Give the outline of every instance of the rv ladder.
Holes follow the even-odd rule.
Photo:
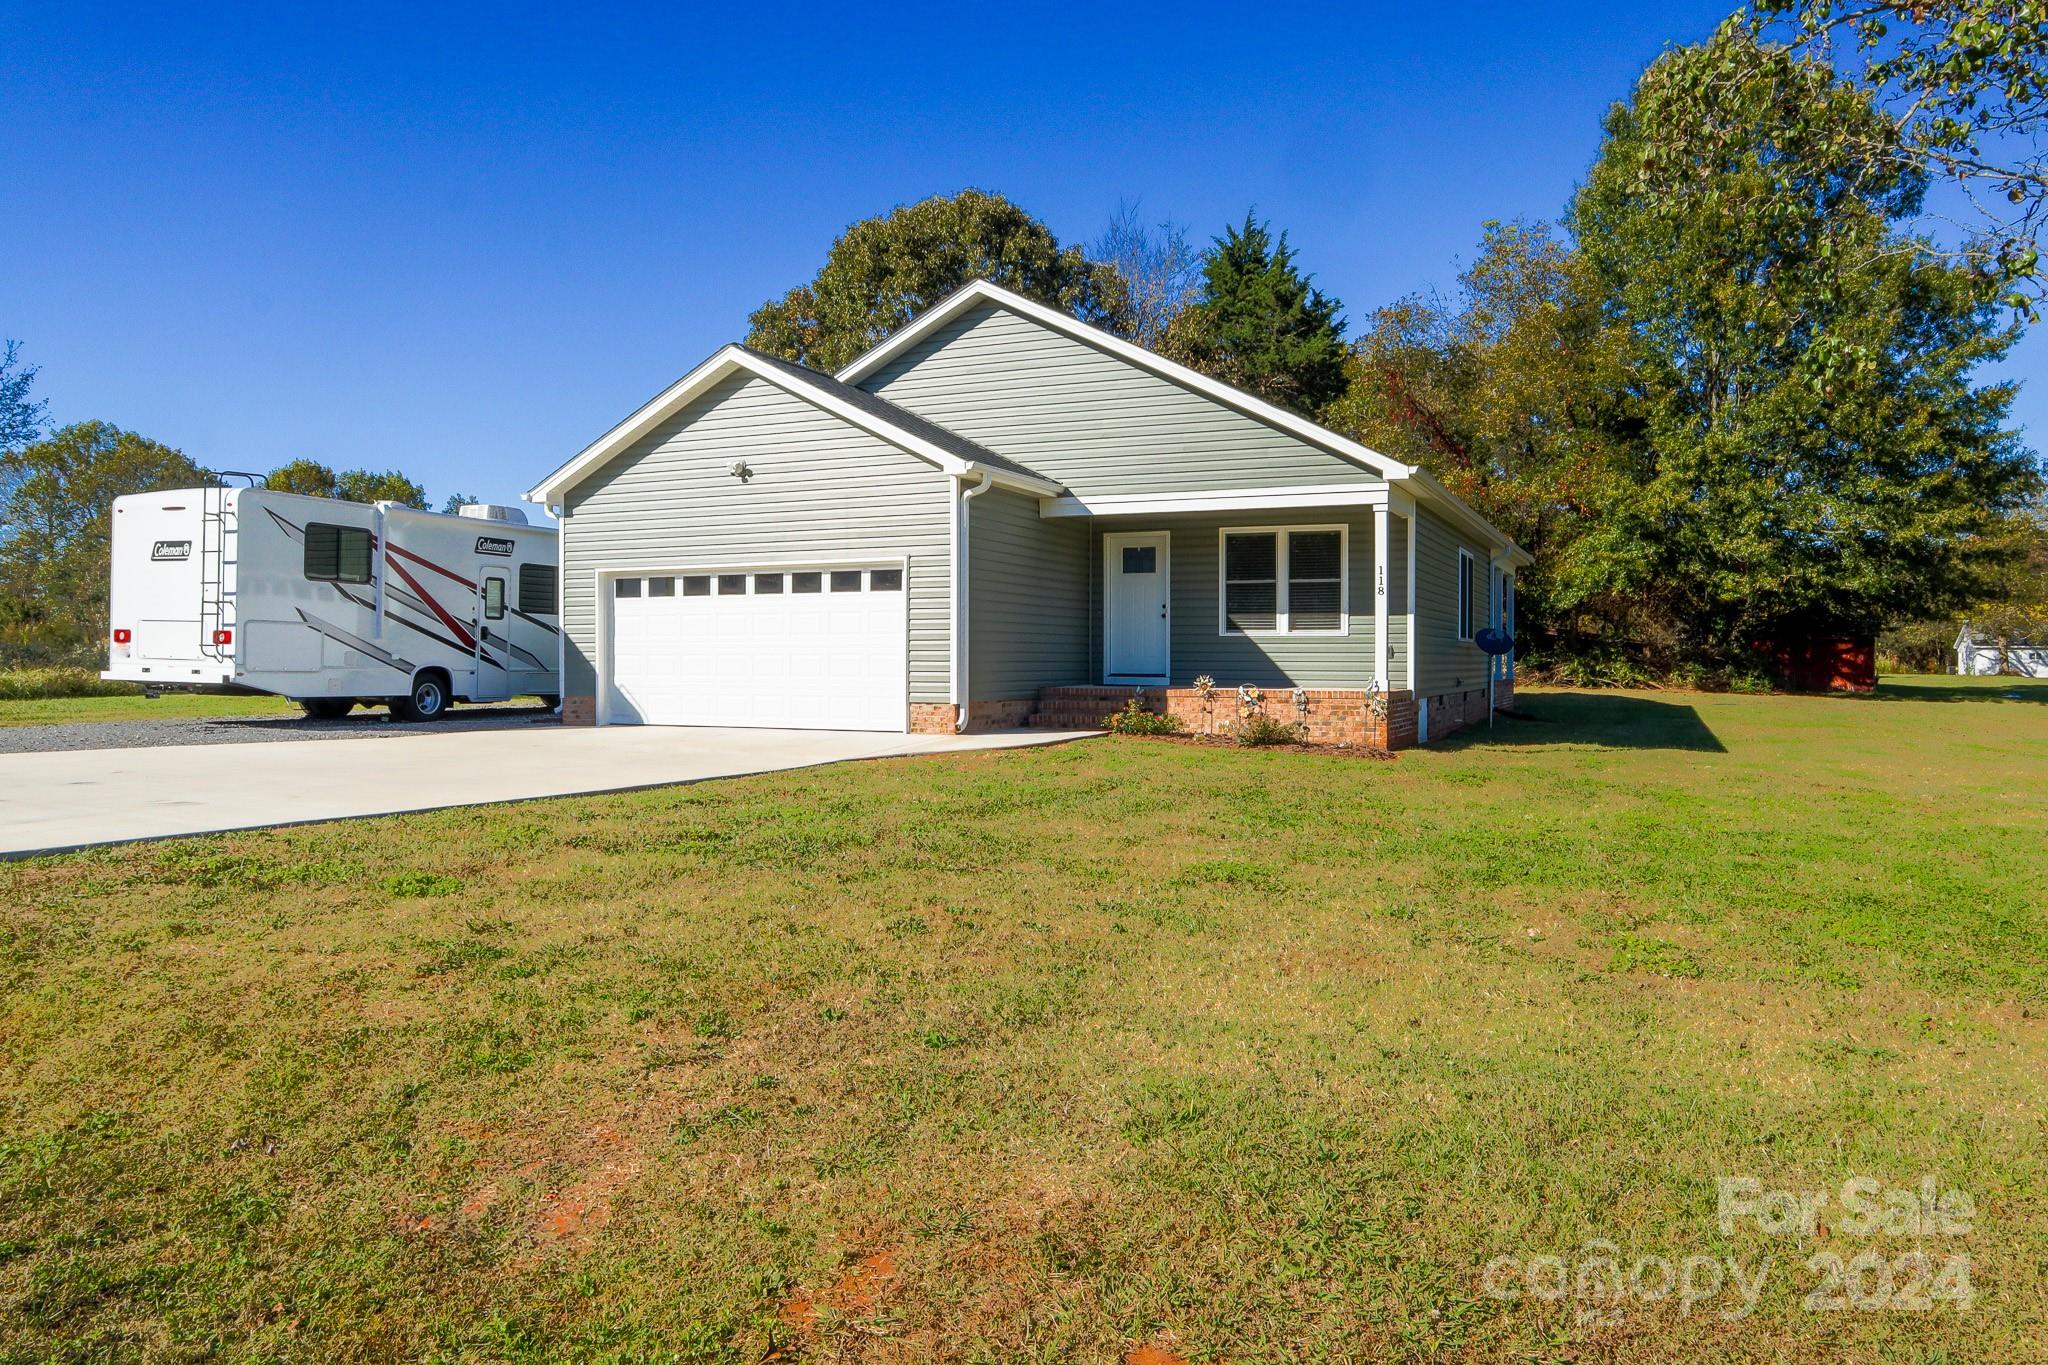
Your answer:
[[[236,516],[225,486],[215,485],[201,489],[200,600],[198,618],[199,648],[203,656],[218,659],[232,656],[232,646],[223,646],[217,642],[219,632],[231,628],[230,603],[225,590],[226,569],[236,562],[231,552],[236,535]]]

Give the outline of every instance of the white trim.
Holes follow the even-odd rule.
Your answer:
[[[1388,506],[1381,505],[1374,508],[1372,525],[1374,570],[1374,688],[1383,692],[1388,689],[1389,679],[1390,642],[1388,637],[1389,619],[1389,579],[1391,564],[1389,552],[1390,516]]]
[[[950,476],[987,473],[999,484],[1047,496],[1061,491],[1059,485],[1047,480],[964,460],[919,434],[797,380],[739,346],[729,343],[599,438],[523,495],[525,500],[538,503],[560,500],[563,493],[586,475],[656,428],[730,373],[740,369],[884,441],[928,461]]]
[[[1056,310],[984,280],[976,280],[954,292],[839,371],[836,378],[854,384],[952,317],[981,301],[992,302],[1287,432],[1315,446],[1389,478],[1406,478],[1416,469],[1326,429],[1298,415]]]
[[[1350,609],[1349,587],[1350,571],[1349,525],[1345,523],[1325,524],[1284,524],[1218,527],[1217,560],[1217,630],[1220,638],[1263,638],[1280,636],[1310,638],[1337,638],[1349,635]],[[1336,630],[1298,630],[1291,628],[1289,617],[1287,557],[1287,537],[1295,532],[1334,532],[1340,533],[1339,566],[1339,624]],[[1236,534],[1275,534],[1275,556],[1275,628],[1265,630],[1242,631],[1228,628],[1227,593],[1227,537]]]
[[[911,557],[905,551],[885,551],[871,554],[815,555],[792,561],[760,561],[698,562],[680,565],[600,567],[592,569],[594,600],[593,620],[596,627],[594,674],[594,726],[611,725],[609,700],[611,690],[613,629],[611,581],[621,578],[680,577],[693,575],[744,572],[749,576],[745,596],[754,595],[754,572],[795,572],[811,570],[897,568],[902,574],[905,655],[903,660],[904,698],[904,733],[908,733],[911,679],[910,634]]]
[[[1457,550],[1458,560],[1455,583],[1454,628],[1458,642],[1471,642],[1475,637],[1476,629],[1468,624],[1468,620],[1477,621],[1479,615],[1476,597],[1477,589],[1476,574],[1477,560],[1472,551],[1460,545]],[[1474,572],[1469,576],[1466,567],[1469,562]]]
[[[1370,507],[1385,506],[1390,496],[1386,483],[1367,484],[1307,485],[1244,489],[1195,490],[1132,494],[1081,496],[1071,494],[1040,499],[1041,518],[1130,515],[1151,515],[1197,512],[1363,506]]]
[[[951,664],[955,730],[963,733],[968,723],[971,700],[970,647],[971,610],[970,505],[973,499],[988,491],[992,484],[989,473],[984,470],[977,485],[969,489],[965,477],[954,480],[955,514],[951,546],[951,575],[953,590],[951,621]]]
[[[1412,693],[1417,689],[1419,632],[1418,625],[1417,545],[1419,528],[1415,505],[1410,499],[1405,515],[1406,533],[1406,638],[1405,661],[1406,687]]]
[[[1168,685],[1171,677],[1173,584],[1171,568],[1172,532],[1166,528],[1105,533],[1102,538],[1102,680],[1105,685]],[[1110,585],[1114,550],[1123,548],[1126,543],[1155,544],[1160,551],[1158,570],[1164,584],[1167,615],[1166,648],[1166,668],[1158,674],[1111,674],[1109,670],[1113,652],[1112,638],[1114,615]]]

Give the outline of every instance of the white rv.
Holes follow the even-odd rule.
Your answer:
[[[297,700],[313,718],[339,718],[357,703],[387,703],[396,718],[416,720],[440,717],[452,701],[482,702],[532,694],[557,705],[559,656],[556,532],[528,525],[517,508],[465,507],[460,515],[433,514],[386,502],[363,504],[250,488],[209,487],[119,497],[113,504],[108,679],[140,684],[151,693],[174,690],[274,694]]]

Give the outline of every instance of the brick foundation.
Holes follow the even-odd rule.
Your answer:
[[[1036,697],[1027,699],[980,700],[969,702],[967,732],[972,733],[1023,727],[1039,705]],[[959,710],[951,703],[911,703],[909,731],[924,734],[954,734]]]
[[[1372,716],[1369,695],[1364,689],[1304,689],[1298,701],[1292,689],[1264,689],[1257,710],[1282,724],[1302,726],[1304,737],[1311,743],[1393,748],[1412,746],[1415,742],[1414,701],[1409,692],[1388,693],[1385,718]],[[1229,734],[1243,710],[1236,688],[1219,686],[1205,696],[1192,687],[1143,688],[1145,709],[1177,717],[1188,734]],[[1127,687],[1073,686],[1043,689],[1031,724],[1061,728],[1100,728],[1109,714],[1126,707],[1136,690]]]
[[[591,696],[566,696],[562,702],[561,722],[565,725],[591,726],[595,724],[595,699]]]

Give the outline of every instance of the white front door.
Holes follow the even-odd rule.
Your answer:
[[[1104,536],[1106,599],[1104,657],[1105,682],[1111,684],[1165,684],[1170,674],[1170,532],[1113,533]]]

